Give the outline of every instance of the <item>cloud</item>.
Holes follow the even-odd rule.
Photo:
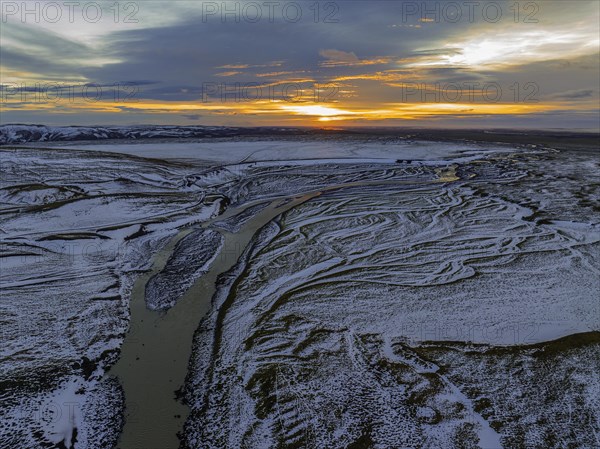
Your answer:
[[[356,63],[360,61],[356,54],[352,52],[345,52],[340,50],[332,49],[324,49],[319,51],[319,55],[328,60],[333,62],[350,63]]]
[[[359,59],[354,52],[348,52],[332,49],[326,50],[319,50],[319,56],[326,58],[326,61],[321,62],[319,66],[326,67],[340,67],[363,66],[381,64],[381,65],[388,64],[395,59],[392,57],[384,57],[378,56],[367,59]]]
[[[239,71],[227,71],[225,72],[220,72],[215,74],[215,76],[222,77],[229,77],[241,74],[243,73]]]
[[[203,115],[197,114],[184,114],[181,116],[189,120],[198,120],[203,117]]]
[[[569,100],[574,99],[588,98],[593,96],[595,90],[589,89],[580,89],[578,90],[572,90],[558,93],[553,95],[553,98]]]

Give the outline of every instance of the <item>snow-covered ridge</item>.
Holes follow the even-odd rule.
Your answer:
[[[8,125],[0,125],[0,145],[34,142],[121,139],[185,138],[226,137],[241,135],[292,133],[303,133],[307,131],[296,128],[271,127],[267,128],[250,128],[203,126],[154,126],[150,125],[128,126],[85,127],[81,126],[69,126],[61,127],[38,125],[6,124]]]

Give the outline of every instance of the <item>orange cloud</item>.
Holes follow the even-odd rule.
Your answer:
[[[380,64],[389,64],[393,59],[389,57],[378,57],[370,59],[359,59],[354,52],[346,52],[334,49],[326,49],[318,51],[320,56],[326,59],[326,61],[321,62],[319,66],[326,67],[349,66],[362,66]]]

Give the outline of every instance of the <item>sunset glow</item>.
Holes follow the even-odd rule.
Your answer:
[[[431,126],[464,126],[459,117],[469,116],[476,122],[485,115],[486,126],[530,124],[547,128],[564,124],[564,111],[577,112],[582,127],[595,127],[598,120],[599,2],[543,2],[535,12],[524,4],[518,12],[510,4],[501,2],[503,16],[496,22],[474,10],[472,20],[464,10],[459,23],[443,15],[404,14],[393,2],[342,2],[330,21],[324,21],[325,11],[304,11],[303,19],[293,23],[288,16],[253,22],[246,16],[228,18],[191,1],[141,3],[131,22],[105,4],[101,21],[92,22],[75,7],[73,22],[44,20],[43,6],[37,21],[3,0],[2,53],[1,65],[3,122],[67,123],[63,117],[77,115],[77,123],[158,123],[223,125],[314,124],[336,120],[348,125],[401,125],[405,120]],[[228,2],[242,14],[248,2]]]

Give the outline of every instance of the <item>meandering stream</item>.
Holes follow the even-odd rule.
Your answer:
[[[209,309],[218,275],[227,271],[234,265],[256,232],[276,216],[297,205],[319,194],[318,191],[299,196],[277,199],[241,226],[240,232],[232,233],[219,229],[225,239],[222,249],[207,273],[197,280],[175,306],[163,313],[147,309],[145,302],[145,286],[149,279],[163,268],[178,241],[189,233],[191,229],[182,230],[156,255],[151,270],[138,278],[133,287],[130,305],[131,316],[130,329],[122,345],[120,359],[110,371],[110,375],[118,376],[125,393],[126,409],[126,422],[118,444],[118,449],[165,449],[178,448],[180,443],[177,434],[182,428],[189,411],[187,407],[178,400],[175,392],[183,386],[191,353],[193,336],[202,318]],[[204,227],[238,214],[257,203],[247,203],[243,207],[229,209],[222,215],[203,223]]]

